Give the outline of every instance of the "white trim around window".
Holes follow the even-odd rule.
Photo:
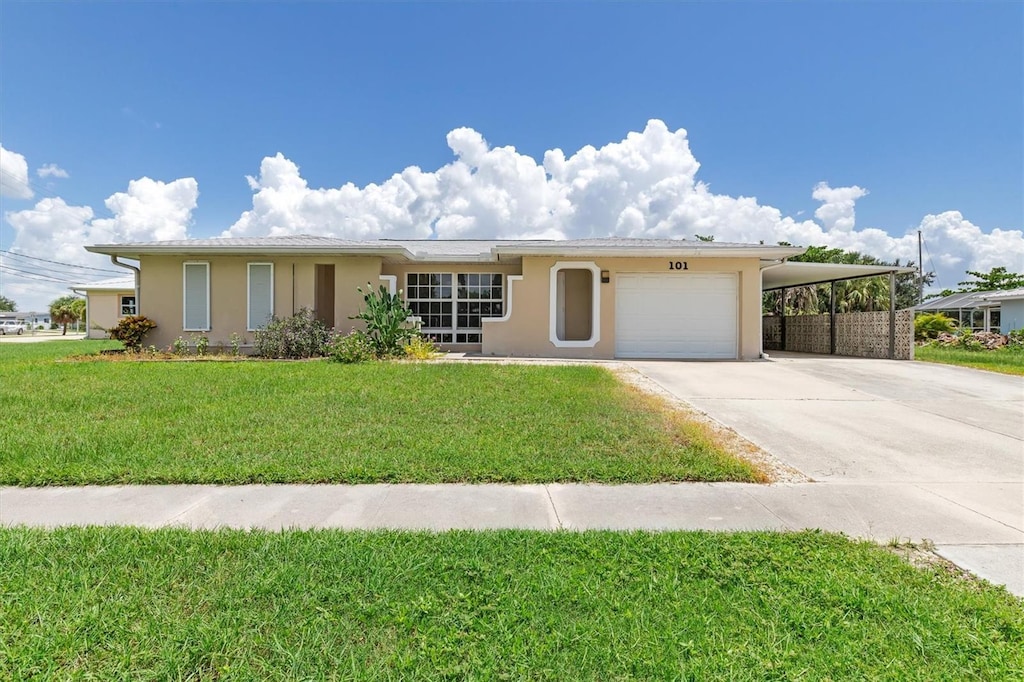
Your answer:
[[[211,327],[210,322],[210,267],[209,262],[187,261],[183,263],[183,331],[209,331]]]
[[[550,298],[549,311],[549,340],[556,348],[591,348],[597,345],[600,339],[600,278],[601,270],[594,262],[574,261],[558,261],[551,267],[549,289]],[[592,274],[592,300],[591,335],[589,339],[567,341],[558,338],[559,317],[558,310],[558,272],[569,269],[577,269],[590,270]]]
[[[253,331],[264,326],[273,318],[274,312],[273,300],[274,294],[274,275],[273,262],[252,262],[247,264],[247,331]]]

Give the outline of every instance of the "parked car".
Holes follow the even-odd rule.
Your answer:
[[[8,320],[10,319],[0,321],[0,334],[6,335],[11,334],[22,335],[26,329],[25,323],[16,320]]]

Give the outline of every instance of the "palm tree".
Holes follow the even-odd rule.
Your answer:
[[[85,313],[85,300],[71,295],[67,295],[54,300],[49,306],[51,320],[63,326],[62,335],[66,335],[68,325],[76,322],[84,317]]]

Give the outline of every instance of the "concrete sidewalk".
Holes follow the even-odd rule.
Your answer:
[[[883,543],[893,540],[934,543],[939,554],[1020,596],[1024,596],[1024,522],[997,508],[981,511],[950,503],[941,487],[903,483],[825,482],[769,485],[726,483],[695,483],[611,486],[578,484],[520,485],[451,485],[95,486],[58,488],[0,488],[0,525],[58,526],[91,524],[154,527],[218,528],[467,529],[633,529],[780,530],[823,529]]]

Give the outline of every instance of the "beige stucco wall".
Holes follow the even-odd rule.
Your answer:
[[[668,258],[612,258],[578,259],[546,257],[524,257],[522,267],[523,280],[511,282],[511,313],[507,321],[485,320],[482,352],[487,355],[506,355],[608,359],[614,357],[615,341],[615,282],[618,273],[671,273]],[[610,283],[596,283],[600,288],[600,340],[592,347],[558,348],[550,342],[550,271],[556,262],[594,263],[600,270],[610,272]],[[761,350],[761,299],[759,259],[689,258],[687,273],[737,273],[739,282],[738,329],[739,344],[738,355],[739,359],[757,359]]]
[[[96,339],[104,339],[109,338],[106,330],[116,325],[121,318],[120,313],[120,300],[122,295],[133,296],[134,290],[114,291],[87,291],[87,338]]]
[[[357,287],[365,287],[368,282],[378,285],[381,261],[378,257],[322,257],[288,256],[270,257],[236,256],[196,257],[173,256],[144,256],[140,262],[141,275],[140,282],[141,312],[159,325],[147,335],[145,342],[166,349],[179,335],[186,339],[201,332],[183,332],[183,263],[188,262],[207,262],[210,266],[210,313],[211,329],[205,333],[213,345],[228,344],[232,333],[238,333],[250,345],[253,339],[253,332],[247,329],[247,263],[274,263],[274,316],[287,317],[304,308],[313,308],[315,291],[315,264],[331,264],[335,265],[335,292],[334,303],[336,328],[345,332],[357,325],[347,317],[357,313],[362,303]]]
[[[498,272],[507,276],[522,275],[522,279],[505,279],[504,304],[509,320],[485,320],[482,347],[459,346],[459,350],[482,350],[483,354],[524,356],[595,358],[614,358],[615,338],[615,283],[618,273],[644,272],[669,274],[669,258],[617,258],[575,259],[548,257],[524,257],[521,264],[433,263],[387,264],[378,257],[343,257],[283,256],[271,258],[244,256],[191,257],[179,256],[148,256],[141,259],[141,312],[159,325],[147,336],[146,343],[166,348],[180,335],[188,339],[194,332],[182,331],[183,262],[209,262],[211,329],[205,333],[213,345],[228,344],[232,333],[238,333],[250,344],[254,334],[246,328],[247,288],[247,263],[274,263],[274,314],[279,317],[289,316],[303,307],[314,308],[316,282],[315,264],[335,265],[335,326],[344,332],[357,325],[347,318],[357,312],[363,303],[357,287],[382,284],[381,275],[396,277],[398,289],[404,289],[407,272]],[[599,287],[600,339],[593,347],[558,348],[549,341],[550,268],[557,262],[593,263],[610,273],[611,281],[603,284],[595,273],[595,285]],[[760,355],[761,335],[760,271],[758,259],[688,258],[688,273],[737,273],[740,293],[738,309],[739,358],[754,359]]]

